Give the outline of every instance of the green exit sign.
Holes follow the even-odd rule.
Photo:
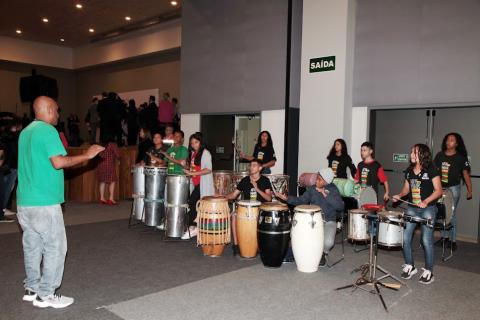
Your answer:
[[[328,57],[323,57],[310,59],[310,64],[309,69],[310,73],[329,71],[335,70],[335,56],[326,56]]]
[[[407,154],[398,154],[394,153],[393,156],[393,162],[399,162],[408,163],[409,161],[409,155]]]

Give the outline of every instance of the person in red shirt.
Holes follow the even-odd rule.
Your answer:
[[[373,188],[378,195],[378,187],[379,183],[384,184],[385,192],[383,198],[385,202],[389,200],[389,186],[388,181],[383,168],[381,164],[374,159],[374,149],[373,145],[369,142],[364,142],[361,146],[361,155],[362,161],[358,164],[356,173],[354,178],[355,182],[360,184],[364,188],[369,186]]]

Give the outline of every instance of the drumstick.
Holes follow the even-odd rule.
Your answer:
[[[410,205],[417,206],[417,205],[413,203],[399,198],[395,198],[395,200],[397,200],[405,203]],[[393,197],[389,197],[389,199],[393,200],[394,198]]]

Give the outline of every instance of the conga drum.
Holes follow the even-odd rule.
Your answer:
[[[245,258],[252,258],[256,256],[258,251],[257,234],[257,224],[259,212],[259,208],[262,203],[258,201],[242,200],[237,202],[236,219],[236,226],[237,238],[241,256]]]
[[[227,199],[222,196],[209,196],[203,198],[196,203],[198,218],[197,226],[198,230],[197,241],[197,245],[201,246],[204,255],[215,257],[220,256],[223,252],[226,244],[230,243],[230,210]]]
[[[261,204],[257,232],[259,249],[262,262],[266,267],[276,268],[280,267],[289,247],[290,237],[291,221],[290,212],[288,206],[284,204],[275,202],[269,202]]]
[[[291,233],[292,249],[298,271],[307,273],[316,272],[323,253],[324,237],[324,226],[321,209],[319,206],[313,205],[300,205],[294,208],[294,217],[292,223]]]

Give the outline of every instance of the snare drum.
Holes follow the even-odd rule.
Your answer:
[[[197,224],[198,230],[197,241],[197,245],[201,246],[204,255],[215,257],[220,256],[223,252],[226,244],[230,243],[230,209],[228,205],[228,200],[222,196],[210,196],[201,198],[197,203],[198,222]]]
[[[362,209],[353,209],[348,211],[349,222],[348,227],[348,239],[354,241],[368,241],[370,238],[368,231],[368,220],[364,217],[370,212]]]
[[[256,201],[242,200],[237,202],[236,219],[236,228],[238,243],[240,251],[240,256],[247,258],[252,258],[256,256],[258,251],[257,232],[257,224],[259,212],[259,208],[262,202]]]
[[[442,197],[438,200],[437,205],[438,213],[437,211],[436,219],[440,220],[444,220],[445,224],[446,225],[450,224],[455,209],[455,205],[452,192],[448,189],[444,189]]]
[[[403,215],[403,211],[396,211],[390,210],[388,211],[380,211],[377,213],[379,221],[378,238],[378,244],[385,247],[399,247],[403,246],[403,239],[404,225],[402,217]]]
[[[377,204],[377,195],[375,191],[372,187],[361,187],[358,185],[354,187],[355,192],[353,196],[357,201],[359,209],[360,208],[364,205],[367,204]]]
[[[294,207],[295,214],[292,222],[291,237],[292,249],[298,271],[307,273],[316,272],[323,253],[324,237],[324,226],[321,209],[319,206],[311,205],[301,205]]]

